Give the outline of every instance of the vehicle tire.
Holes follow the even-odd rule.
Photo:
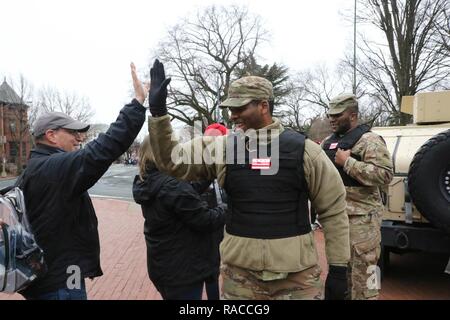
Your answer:
[[[423,216],[427,218],[435,227],[439,228],[450,235],[450,129],[433,137],[424,144],[415,155],[410,166],[408,177],[408,184],[411,197],[414,204]]]

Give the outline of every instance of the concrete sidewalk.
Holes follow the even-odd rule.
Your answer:
[[[143,231],[144,220],[139,206],[135,203],[117,200],[94,198],[93,203],[98,216],[101,247],[101,261],[104,275],[92,281],[87,279],[88,298],[92,300],[160,300],[160,296],[148,277],[146,265],[146,249]],[[392,269],[386,276],[382,284],[380,299],[392,300],[399,299],[409,300],[414,299],[450,299],[450,276],[442,273],[448,257],[437,256],[422,254],[412,254],[403,256],[396,255],[391,257]],[[316,234],[320,264],[323,270],[322,276],[325,280],[327,272],[323,233],[319,230]],[[0,294],[0,300],[19,300],[23,298],[18,294],[12,295]]]

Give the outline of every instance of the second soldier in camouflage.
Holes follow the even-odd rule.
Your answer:
[[[377,263],[380,256],[381,230],[382,215],[384,208],[380,192],[380,188],[390,183],[393,177],[393,166],[391,158],[383,139],[378,135],[372,132],[367,125],[358,125],[358,101],[354,95],[341,95],[330,101],[328,114],[331,126],[334,133],[322,143],[322,147],[338,169],[346,188],[347,211],[350,227],[351,255],[348,271],[349,289],[349,298],[354,299],[377,299],[380,285],[376,280]]]

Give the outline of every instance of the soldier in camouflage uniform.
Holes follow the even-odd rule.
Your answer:
[[[228,299],[323,299],[323,288],[314,235],[311,229],[308,210],[308,195],[320,218],[326,241],[326,251],[329,267],[325,288],[325,299],[344,299],[347,288],[347,266],[350,256],[348,217],[345,211],[345,189],[336,169],[318,145],[292,130],[285,130],[278,119],[272,117],[273,105],[273,89],[270,82],[260,77],[244,77],[232,83],[229,89],[228,98],[221,106],[230,109],[230,118],[241,132],[219,137],[200,136],[183,144],[172,138],[172,129],[165,105],[164,92],[159,94],[158,83],[166,83],[164,74],[160,77],[153,71],[151,83],[157,87],[149,91],[150,111],[153,117],[149,118],[149,130],[156,162],[159,168],[180,179],[191,180],[217,178],[219,185],[227,191],[229,210],[226,221],[226,227],[220,249],[222,263],[221,274],[223,280],[222,297]],[[279,170],[273,175],[263,175],[254,163],[245,158],[245,165],[239,165],[232,159],[231,164],[226,157],[232,153],[227,145],[235,139],[248,139],[249,129],[254,129],[260,138],[266,135],[270,144],[279,139]],[[172,157],[172,153],[180,156],[183,161],[177,161]],[[266,134],[273,130],[277,136]]]
[[[377,299],[380,285],[377,280],[376,267],[380,256],[381,228],[382,213],[384,209],[381,196],[380,189],[390,183],[393,177],[393,166],[391,158],[384,141],[380,136],[370,131],[369,127],[365,125],[358,125],[358,101],[354,95],[342,95],[330,100],[328,117],[334,134],[323,141],[322,147],[336,166],[346,187],[347,212],[349,216],[351,249],[351,258],[348,269],[349,273],[348,277],[351,299]]]

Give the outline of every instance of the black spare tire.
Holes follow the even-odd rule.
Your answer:
[[[409,191],[413,202],[422,215],[424,215],[435,227],[439,228],[450,235],[450,129],[433,137],[424,144],[415,155],[409,168],[408,179]]]

